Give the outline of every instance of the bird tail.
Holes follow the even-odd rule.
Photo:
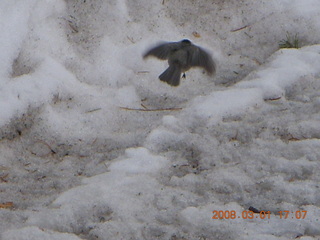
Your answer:
[[[168,67],[159,77],[160,80],[168,83],[169,85],[174,86],[178,86],[180,83],[181,73],[181,69],[175,66],[172,66],[172,65]]]

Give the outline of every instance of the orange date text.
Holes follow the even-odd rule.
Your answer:
[[[211,212],[213,213],[212,219],[270,219],[273,215],[273,217],[277,216],[281,219],[305,219],[307,214],[307,211],[302,210],[292,211],[279,211],[278,214],[280,215],[274,215],[273,213],[272,215],[270,211],[261,211],[257,213],[256,213],[252,211],[246,211],[238,212],[234,210],[216,210]]]

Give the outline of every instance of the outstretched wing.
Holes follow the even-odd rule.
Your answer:
[[[200,67],[204,68],[210,75],[214,74],[216,70],[216,66],[210,54],[208,53],[203,49],[195,45],[193,45],[189,47],[193,49],[189,52],[191,53],[190,60],[190,64],[191,66]]]
[[[147,51],[143,56],[143,58],[145,58],[149,56],[153,56],[158,58],[162,60],[168,59],[169,56],[171,52],[177,50],[179,46],[180,43],[178,42],[167,42],[156,46]]]

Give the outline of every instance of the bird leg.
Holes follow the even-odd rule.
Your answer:
[[[183,73],[182,78],[186,79],[186,75],[187,74]]]

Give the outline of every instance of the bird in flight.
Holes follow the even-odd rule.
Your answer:
[[[143,56],[144,59],[150,56],[156,57],[162,60],[168,60],[169,67],[159,76],[160,80],[165,82],[172,86],[178,86],[180,83],[181,75],[183,72],[183,77],[185,77],[185,72],[194,67],[200,67],[206,70],[209,75],[213,75],[216,70],[216,66],[210,54],[200,47],[193,44],[187,39],[177,42],[169,42],[163,43],[152,48],[147,51]]]

